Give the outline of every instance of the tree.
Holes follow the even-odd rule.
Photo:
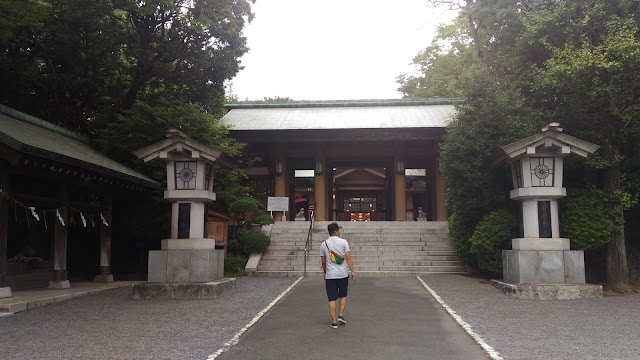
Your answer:
[[[242,31],[246,22],[252,19],[250,0],[163,0],[152,2],[128,0],[56,0],[28,1],[24,11],[8,0],[4,0],[0,5],[10,10],[11,21],[0,23],[0,34],[10,34],[0,37],[3,51],[1,77],[5,91],[0,92],[1,102],[94,138],[97,129],[102,129],[119,117],[136,121],[131,112],[137,102],[172,107],[178,104],[195,103],[205,112],[217,117],[221,116],[224,99],[224,81],[233,77],[240,68],[239,59],[247,50]],[[42,16],[26,16],[31,9]]]
[[[265,212],[264,207],[258,200],[248,197],[241,197],[232,203],[229,209],[229,215],[235,218],[235,223],[232,239],[239,239],[241,230],[249,230],[253,225],[258,225],[263,226],[269,224],[273,224],[274,220]]]
[[[602,145],[601,152],[581,163],[599,168],[599,176],[589,178],[592,183],[606,191],[612,233],[608,252],[607,287],[623,291],[628,291],[625,240],[625,211],[636,205],[640,186],[637,137],[640,133],[637,119],[640,111],[639,86],[640,79],[638,51],[640,16],[640,4],[635,1],[584,1],[562,2],[550,0],[525,1],[461,2],[461,14],[456,24],[463,31],[462,22],[471,13],[477,32],[469,27],[462,35],[463,41],[448,35],[457,44],[469,44],[456,52],[427,49],[428,56],[420,75],[400,85],[408,85],[405,95],[412,96],[438,88],[438,79],[451,75],[437,61],[447,58],[469,64],[466,56],[472,48],[480,45],[480,52],[475,51],[482,64],[476,67],[464,67],[458,78],[471,80],[455,83],[465,100],[460,104],[457,118],[449,125],[440,154],[442,170],[448,184],[447,201],[450,208],[460,216],[457,223],[464,224],[466,229],[474,228],[480,218],[499,205],[499,201],[493,201],[493,188],[500,194],[499,185],[481,158],[505,143],[535,133],[543,123],[560,122],[567,132]],[[489,193],[485,200],[473,195],[466,198],[460,195],[473,187]]]
[[[615,17],[606,23],[601,35],[584,40],[581,44],[567,44],[563,47],[554,49],[554,56],[547,61],[547,67],[540,72],[544,83],[550,87],[557,97],[559,113],[572,114],[569,118],[574,127],[584,127],[597,131],[606,164],[603,175],[603,186],[609,200],[610,207],[611,239],[608,250],[607,283],[609,287],[628,292],[628,274],[626,248],[624,230],[624,176],[621,170],[625,155],[621,151],[624,143],[636,139],[640,129],[640,32],[636,23],[630,19],[616,19]]]

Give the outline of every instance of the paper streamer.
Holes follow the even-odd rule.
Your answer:
[[[56,213],[57,217],[60,222],[62,226],[66,226],[64,221],[60,214],[59,209],[56,209]]]
[[[80,212],[80,216],[84,227],[87,227],[87,223],[85,218],[82,212]]]
[[[40,221],[40,217],[38,215],[35,210],[35,207],[27,207],[30,209],[33,216],[37,221]]]
[[[109,226],[109,225],[106,220],[102,213],[100,213],[100,217],[102,221],[102,222],[105,226]]]

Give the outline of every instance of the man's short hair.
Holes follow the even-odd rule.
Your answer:
[[[335,222],[328,225],[328,231],[330,235],[337,230],[343,228],[340,226]]]

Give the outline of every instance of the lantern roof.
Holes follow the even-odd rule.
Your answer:
[[[535,155],[544,152],[548,153],[550,150],[555,151],[558,156],[568,156],[574,154],[585,157],[595,152],[600,146],[589,142],[563,133],[559,123],[552,123],[542,128],[541,132],[532,136],[526,138],[507,145],[501,148],[505,154],[499,159],[495,163],[501,162],[507,159],[517,158],[526,155]]]
[[[160,141],[132,152],[138,157],[146,162],[152,162],[159,165],[164,165],[171,153],[182,153],[186,152],[190,153],[193,160],[205,159],[214,162],[221,163],[227,167],[232,167],[233,161],[220,150],[210,147],[198,142],[179,130],[174,129],[170,129],[166,139]]]

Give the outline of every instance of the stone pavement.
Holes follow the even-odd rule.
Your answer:
[[[331,329],[323,278],[307,278],[300,283],[259,321],[242,336],[237,344],[217,357],[222,360],[243,359],[319,359],[336,358],[353,360],[402,359],[488,359],[483,350],[452,319],[425,289],[415,277],[374,279],[364,278],[350,283],[347,309],[345,315],[348,324]]]
[[[37,289],[12,291],[12,297],[0,299],[0,317],[10,315],[23,311],[32,310],[38,307],[63,301],[76,297],[84,296],[106,290],[122,287],[130,286],[134,284],[141,283],[141,281],[117,281],[108,283],[88,282],[72,282],[70,288],[66,289]]]
[[[240,277],[235,288],[213,300],[171,300],[149,301],[131,300],[131,287],[124,287],[73,298],[0,318],[0,359],[206,359],[216,353],[297,279],[291,278],[266,278]],[[486,359],[484,353],[441,307],[416,278],[363,278],[351,284],[346,325],[331,330],[322,278],[309,278],[303,280],[240,337],[238,343],[216,359],[322,359],[336,357],[351,359]],[[430,275],[421,277],[428,286],[504,359],[514,360],[543,359],[640,359],[640,296],[609,296],[593,299],[550,301],[512,299],[490,285],[487,280],[455,275]],[[71,290],[39,290],[41,302],[55,294],[86,288],[79,295],[109,284],[75,283]],[[14,292],[15,297],[0,302],[14,301],[28,293]],[[31,298],[31,302],[35,307],[39,298]]]

